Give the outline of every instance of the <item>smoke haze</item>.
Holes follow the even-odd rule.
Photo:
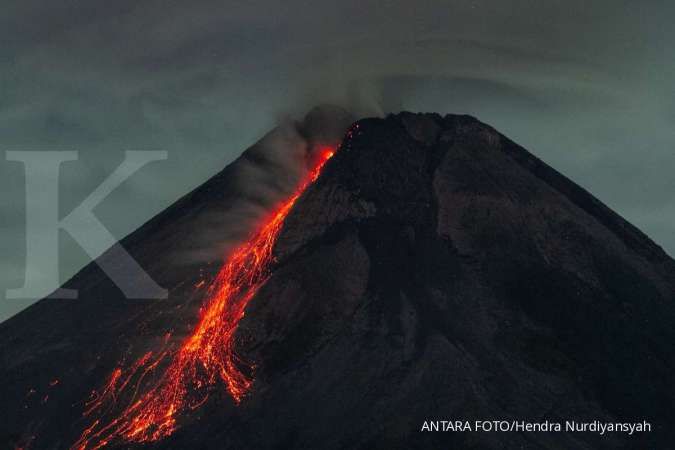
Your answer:
[[[335,1],[239,2],[205,0],[169,3],[157,0],[73,1],[7,0],[0,21],[0,150],[79,150],[80,160],[62,165],[61,192],[62,216],[80,202],[122,161],[124,150],[167,150],[169,160],[142,169],[95,210],[99,218],[120,239],[218,171],[287,117],[301,117],[315,104],[332,103],[346,108],[359,117],[405,110],[472,114],[510,137],[590,191],[661,244],[672,255],[675,251],[675,176],[675,130],[675,63],[673,57],[675,7],[672,2],[586,1],[467,0],[455,1]],[[4,290],[21,286],[25,267],[24,180],[19,165],[2,160],[0,167],[1,234],[0,239],[0,321],[33,301],[5,300]],[[251,218],[258,214],[256,198],[274,192],[292,172],[257,183],[261,174],[252,166],[241,171],[240,181],[252,201],[237,214]],[[60,269],[64,281],[90,260],[71,238],[62,236]],[[224,218],[213,218],[213,228],[216,232]]]

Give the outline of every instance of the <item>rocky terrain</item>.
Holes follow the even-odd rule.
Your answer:
[[[675,418],[675,262],[654,242],[577,185],[492,128],[469,116],[401,113],[382,119],[363,119],[351,127],[336,154],[290,212],[275,248],[277,259],[271,276],[250,304],[238,329],[239,354],[256,365],[254,387],[240,406],[225,395],[215,396],[188,418],[173,436],[154,445],[158,448],[371,449],[427,448],[524,449],[671,448]],[[121,242],[169,293],[169,299],[152,301],[127,300],[92,263],[66,285],[80,290],[80,300],[45,299],[0,326],[0,387],[5,418],[0,425],[0,442],[15,445],[28,440],[32,448],[68,448],[83,430],[83,400],[104,381],[115,366],[159,345],[170,329],[174,341],[186,337],[197,318],[200,297],[194,286],[216,272],[229,241],[243,237],[244,229],[219,237],[217,229],[241,207],[241,197],[256,197],[237,183],[242,164],[252,163],[266,174],[265,184],[283,193],[284,173],[257,144],[233,164]],[[629,422],[648,420],[653,432],[635,435],[582,433],[421,433],[424,420],[475,420],[480,419]],[[323,118],[310,117],[295,129],[308,143],[334,141],[351,120],[343,114],[332,131],[321,134]],[[265,139],[281,138],[278,129]],[[258,201],[263,209],[271,200]]]

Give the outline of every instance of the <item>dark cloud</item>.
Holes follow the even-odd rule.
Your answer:
[[[4,2],[0,28],[0,150],[80,150],[80,161],[63,165],[63,212],[81,200],[119,163],[126,149],[156,149],[169,151],[169,160],[143,169],[96,211],[120,238],[225,165],[287,115],[300,116],[317,103],[330,102],[345,106],[362,116],[404,109],[472,114],[496,127],[593,192],[674,254],[675,204],[673,200],[675,68],[673,57],[675,7],[672,2],[487,0],[431,1],[215,1],[168,2],[161,0],[78,1],[11,0]],[[3,216],[2,267],[1,290],[17,286],[23,263],[23,178],[16,163],[0,163],[0,202]],[[62,274],[66,278],[87,261],[76,247],[66,244]],[[0,318],[17,308],[0,298]]]

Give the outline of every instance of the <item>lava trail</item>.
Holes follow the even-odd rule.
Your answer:
[[[324,164],[333,154],[333,148],[323,147],[293,194],[279,205],[252,235],[232,252],[209,287],[199,321],[190,336],[174,351],[164,350],[154,354],[148,351],[125,371],[118,367],[113,371],[104,387],[98,392],[94,392],[87,403],[84,415],[98,417],[86,428],[72,448],[82,450],[100,448],[112,443],[139,443],[157,441],[175,432],[179,415],[195,409],[205,403],[212,388],[220,383],[224,386],[236,403],[240,402],[250,389],[253,383],[252,374],[254,367],[238,357],[235,351],[235,333],[248,303],[269,276],[273,258],[273,249],[285,219],[300,195],[317,179]],[[163,363],[167,368],[157,381],[148,386],[142,382]],[[121,397],[129,399],[121,409],[116,404]]]

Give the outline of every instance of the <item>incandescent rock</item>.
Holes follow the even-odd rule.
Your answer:
[[[270,277],[251,302],[238,330],[239,354],[256,365],[254,389],[238,407],[226,396],[215,396],[171,437],[155,444],[155,448],[382,449],[440,448],[527,449],[669,448],[675,438],[675,388],[671,380],[675,359],[675,263],[661,248],[593,196],[490,127],[468,116],[402,113],[382,119],[364,119],[351,126],[338,151],[289,214],[275,248],[276,262]],[[34,448],[67,448],[81,431],[81,402],[126,353],[136,355],[155,344],[171,326],[176,340],[189,332],[200,298],[194,298],[193,284],[217,269],[218,260],[185,264],[172,258],[209,239],[194,237],[203,218],[230,214],[240,196],[229,168],[123,241],[127,247],[172,294],[164,303],[125,302],[93,267],[85,268],[69,285],[81,288],[82,301],[44,300],[0,326],[1,393],[9,419],[0,425],[3,443],[32,432],[36,437]],[[652,433],[541,433],[420,432],[425,420],[491,420],[554,421],[651,422]],[[305,142],[330,143],[335,133],[326,123],[345,128],[349,115],[316,110],[294,132]],[[62,380],[57,389],[48,386],[55,374]],[[251,151],[244,158],[265,164]]]

